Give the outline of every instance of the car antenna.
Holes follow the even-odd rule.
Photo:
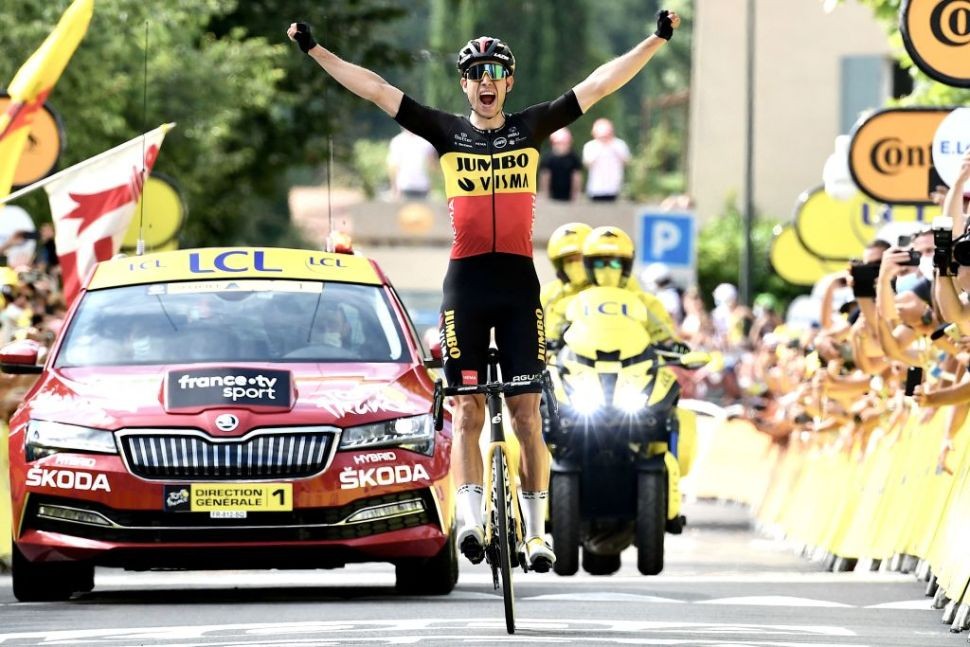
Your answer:
[[[326,252],[334,252],[336,248],[333,226],[332,195],[331,192],[333,157],[333,134],[328,117],[327,123],[328,127],[327,142],[327,157],[325,163],[325,170],[327,190],[328,232],[326,242]],[[328,93],[329,83],[325,78],[323,92],[323,101],[324,113],[329,116]],[[329,44],[329,20],[324,15],[323,28],[324,42]]]
[[[145,156],[146,154],[146,137],[143,133],[142,138],[142,154],[141,159],[142,165],[142,169],[140,177],[140,208],[138,234],[136,245],[136,256],[142,256],[145,252],[144,227],[145,192],[147,187],[146,166]],[[148,85],[147,81],[148,73],[148,66],[149,22],[146,18],[145,25],[144,67],[143,82],[143,122],[142,133],[147,132],[147,101]]]

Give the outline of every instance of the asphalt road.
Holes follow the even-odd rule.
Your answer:
[[[99,569],[94,591],[64,603],[17,603],[11,595],[9,577],[0,575],[0,645],[163,645],[167,647],[230,646],[310,647],[341,644],[506,645],[690,645],[720,647],[858,646],[887,647],[928,647],[966,644],[966,636],[951,634],[924,594],[925,585],[910,575],[891,573],[825,573],[822,566],[797,556],[788,545],[756,534],[744,509],[705,502],[688,506],[689,528],[681,537],[667,535],[667,565],[660,577],[646,578],[636,573],[634,552],[627,553],[620,573],[606,577],[521,574],[516,579],[518,631],[513,637],[505,633],[501,602],[484,567],[464,564],[458,587],[451,596],[408,598],[394,595],[392,568],[381,565],[362,565],[340,571],[136,573]]]

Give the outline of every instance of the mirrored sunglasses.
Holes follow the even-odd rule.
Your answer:
[[[506,67],[499,63],[481,63],[471,66],[465,73],[466,78],[477,81],[481,80],[486,74],[493,80],[499,80],[511,75],[509,71]]]
[[[593,265],[594,269],[602,269],[606,268],[615,269],[622,269],[623,265],[622,260],[617,258],[598,258],[593,260]]]

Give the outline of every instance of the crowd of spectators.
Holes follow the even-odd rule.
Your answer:
[[[54,228],[47,222],[36,231],[16,231],[0,243],[0,345],[17,340],[29,339],[48,347],[52,344],[64,321],[66,309],[61,286],[60,268],[54,244]],[[0,406],[4,420],[18,404],[24,391],[36,376],[17,376],[0,373]]]
[[[693,347],[716,351],[725,361],[684,377],[684,395],[718,401],[734,415],[745,416],[780,443],[829,431],[839,447],[865,455],[875,440],[899,433],[910,415],[928,421],[940,407],[947,407],[948,434],[939,452],[939,470],[946,470],[953,437],[961,429],[970,409],[970,236],[967,232],[970,186],[970,153],[963,160],[960,175],[945,194],[940,194],[944,215],[930,223],[913,223],[910,232],[872,240],[861,257],[842,270],[822,278],[813,293],[819,295],[817,321],[803,327],[783,323],[778,302],[769,295],[758,295],[751,310],[738,303],[735,288],[724,283],[714,291],[715,309],[708,314],[698,291],[689,289],[683,296],[683,316],[679,335]]]

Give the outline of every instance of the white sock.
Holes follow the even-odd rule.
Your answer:
[[[459,526],[483,526],[482,513],[483,487],[477,484],[469,483],[460,486],[457,490],[457,514],[459,522]]]
[[[548,492],[544,491],[527,492],[523,491],[521,494],[521,506],[523,517],[524,527],[524,537],[527,539],[534,536],[545,537],[545,531],[546,511]]]

